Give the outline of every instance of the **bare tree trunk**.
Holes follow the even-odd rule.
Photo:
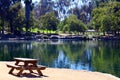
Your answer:
[[[2,24],[2,34],[4,34],[4,18],[2,16],[1,20],[2,20],[1,26]]]
[[[30,13],[30,9],[32,1],[33,0],[28,1],[30,0],[26,0],[25,4],[25,8],[26,12],[25,10],[26,22],[26,34],[28,31],[29,25]]]
[[[13,25],[12,24],[12,19],[9,24],[10,24],[10,29],[11,33],[14,33]]]

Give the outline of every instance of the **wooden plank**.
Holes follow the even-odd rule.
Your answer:
[[[5,64],[8,66],[6,67],[13,68],[20,70],[22,67],[17,65],[11,64]]]
[[[37,59],[25,58],[13,58],[16,60],[25,62],[26,61],[32,61],[30,62],[34,61],[32,62],[37,61],[39,61]]]
[[[25,70],[31,70],[29,69],[33,70],[37,70],[37,69],[41,70],[45,70],[47,68],[44,66],[29,66],[25,67],[21,67]]]
[[[46,66],[41,65],[37,65],[37,67],[41,70],[45,70],[46,68]]]

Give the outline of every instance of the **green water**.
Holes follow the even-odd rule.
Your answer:
[[[39,63],[48,67],[61,68],[66,68],[78,70],[82,70],[97,71],[112,74],[118,77],[120,77],[120,42],[118,41],[69,41],[63,41],[61,40],[57,41],[0,41],[0,61],[13,61],[15,56],[16,57],[34,58],[39,59],[38,65]]]

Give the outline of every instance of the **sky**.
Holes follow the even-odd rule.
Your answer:
[[[35,3],[36,1],[39,2],[41,0],[32,0],[32,3]],[[23,1],[22,0],[22,5],[25,6]]]
[[[37,1],[38,2],[41,0],[32,0],[33,3]]]
[[[79,1],[79,0],[75,0],[75,3],[77,1],[78,4],[82,4],[82,0]],[[41,0],[32,0],[32,3],[39,2]],[[24,2],[22,2],[22,3],[24,7]],[[57,0],[53,0],[51,1],[55,1]],[[92,0],[90,0],[90,1],[91,1]]]

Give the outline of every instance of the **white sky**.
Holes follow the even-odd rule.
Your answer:
[[[36,1],[39,2],[41,0],[32,0],[32,3],[35,3]],[[23,0],[22,1],[22,5],[25,6]]]
[[[41,0],[32,0],[33,3],[37,1],[38,2]]]
[[[78,3],[78,6],[84,5],[82,3],[82,0],[75,0],[75,3]],[[39,2],[41,0],[32,0],[32,3]],[[22,1],[22,5],[25,6],[23,0]],[[57,0],[51,0],[54,1],[59,1]],[[76,5],[71,6],[74,7]],[[87,2],[92,1],[90,0]],[[87,4],[87,3],[86,2],[86,4]]]

